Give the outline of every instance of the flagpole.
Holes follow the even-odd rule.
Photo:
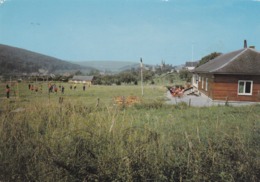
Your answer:
[[[193,63],[194,55],[194,46],[192,42],[192,61]]]
[[[140,58],[140,62],[141,72],[141,89],[142,97],[144,95],[143,86],[143,65],[142,58]]]

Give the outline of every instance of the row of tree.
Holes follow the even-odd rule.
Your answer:
[[[131,84],[135,84],[137,85],[140,80],[141,75],[140,74],[141,71],[140,68],[131,68],[131,70],[124,71],[117,74],[104,75],[102,74],[97,70],[93,70],[87,75],[91,75],[94,76],[93,84],[100,85],[112,85]],[[158,65],[153,68],[149,67],[144,67],[143,70],[143,81],[146,83],[154,84],[154,82],[155,78],[171,72],[175,72],[178,77],[182,80],[189,82],[191,82],[192,74],[191,72],[185,69],[180,70],[178,74],[172,65],[165,64],[163,61],[162,63],[159,67]],[[65,76],[61,75],[55,75],[55,77],[50,76],[46,76],[28,77],[25,79],[32,80],[38,79],[38,81],[44,81],[48,80],[59,81],[67,82],[69,79],[73,77],[73,75],[69,75]],[[204,64],[210,60],[211,60],[220,55],[221,53],[214,52],[204,57],[199,61],[198,66]],[[82,71],[77,71],[73,74],[76,75],[83,75]],[[7,75],[6,78],[7,80],[10,79],[10,75]],[[15,77],[14,73],[11,77]],[[167,79],[171,80],[171,77]]]
[[[128,70],[115,74],[110,74],[106,75],[102,74],[97,70],[95,70],[91,71],[88,75],[93,75],[94,77],[93,84],[98,85],[114,85],[129,84],[133,84],[137,85],[141,78],[140,72],[141,72],[140,68],[130,68],[132,69]],[[159,77],[165,75],[169,75],[164,79],[172,80],[173,75],[176,77],[176,76],[180,79],[187,82],[191,82],[192,74],[189,70],[185,69],[180,70],[177,74],[177,72],[172,65],[166,64],[163,61],[160,66],[158,65],[153,68],[149,67],[144,67],[143,70],[143,80],[145,83],[154,84],[155,82],[154,80]],[[210,53],[212,54],[207,55],[200,60],[197,66],[197,67],[215,58],[222,54],[217,52]],[[72,76],[73,75],[69,76],[71,77],[57,76],[52,79],[59,81],[68,81]],[[80,75],[84,74],[80,71],[76,71],[74,75]],[[172,72],[175,74],[166,74]]]
[[[139,80],[140,80],[140,70],[137,69],[137,70],[132,69],[132,70],[122,72],[117,74],[111,75],[100,75],[102,74],[95,75],[95,77],[93,83],[93,84],[102,85],[110,85],[117,84],[115,85],[128,84],[133,84],[137,85]],[[149,82],[153,83],[153,77],[155,73],[151,71],[147,70],[143,71],[143,78],[144,82]]]

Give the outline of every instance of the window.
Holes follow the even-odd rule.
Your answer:
[[[202,76],[201,80],[202,78],[202,89],[204,89],[204,78]]]
[[[198,87],[198,78],[199,78],[197,74],[194,74],[193,77],[193,86]]]
[[[240,80],[239,82],[238,80],[238,95],[252,95],[252,93],[253,81]]]
[[[196,84],[198,84],[198,81],[199,77],[200,76],[196,75]]]
[[[208,88],[208,78],[206,78],[206,82],[205,89],[207,92]]]

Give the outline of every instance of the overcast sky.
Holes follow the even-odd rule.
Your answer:
[[[139,62],[141,56],[144,63],[155,64],[160,64],[163,59],[166,64],[178,65],[187,62],[185,61],[198,60],[214,51],[225,53],[242,48],[244,39],[247,39],[249,45],[255,45],[257,50],[260,50],[260,0],[0,0],[0,44],[4,44],[22,48],[51,56],[65,60],[72,61],[112,60],[121,61],[130,61]]]

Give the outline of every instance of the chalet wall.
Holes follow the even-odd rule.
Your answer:
[[[212,96],[214,88],[214,76],[210,74],[201,74],[199,75],[198,90],[209,97],[213,99]],[[208,80],[208,82],[206,85],[206,80]],[[206,87],[207,85],[207,89]]]
[[[248,75],[223,75],[203,74],[199,74],[198,90],[209,97],[213,100],[220,100],[227,101],[225,100],[234,101],[243,101],[256,102],[260,102],[260,76]],[[253,81],[253,86],[252,95],[238,95],[238,81],[241,80],[246,80]],[[206,90],[206,77],[208,80],[208,87]]]
[[[237,75],[215,75],[214,78],[214,89],[212,92],[212,99],[215,100],[224,100],[228,99],[230,101],[245,101],[256,102],[260,102],[260,76],[255,76]],[[238,81],[241,80],[248,80],[253,81],[253,86],[252,95],[238,95]]]

